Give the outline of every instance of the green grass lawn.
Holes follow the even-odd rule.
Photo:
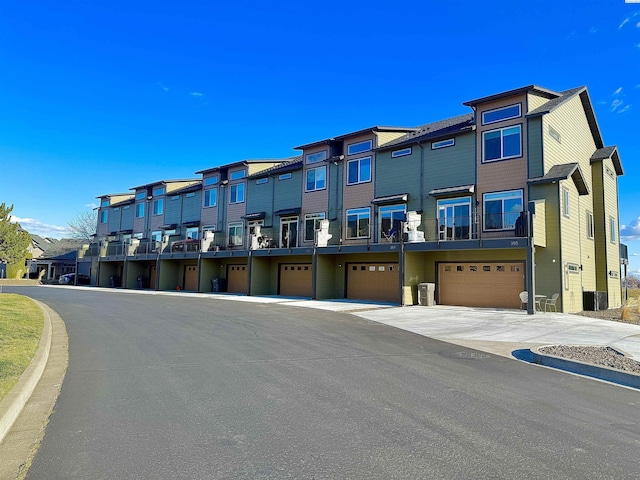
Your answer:
[[[0,400],[6,395],[17,382],[21,374],[29,365],[37,350],[44,325],[44,316],[39,307],[29,298],[14,294],[0,294]]]

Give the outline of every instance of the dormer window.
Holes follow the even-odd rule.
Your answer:
[[[307,164],[311,164],[326,160],[327,158],[327,152],[325,149],[324,151],[308,154],[306,156],[306,162]]]
[[[235,180],[239,180],[245,177],[245,170],[243,169],[244,170],[240,170],[232,172],[231,172],[230,176],[230,180],[232,181]]]
[[[372,140],[368,140],[366,141],[360,142],[352,144],[347,146],[348,155],[354,155],[370,151],[372,148]]]
[[[161,187],[154,189],[153,193],[155,196],[162,195],[165,193],[165,189],[164,187]]]

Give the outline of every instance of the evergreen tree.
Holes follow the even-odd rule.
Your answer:
[[[28,249],[30,245],[31,241],[30,235],[26,231],[22,230],[19,224],[10,222],[13,205],[9,208],[3,202],[0,206],[0,260],[8,264],[7,271],[9,275],[15,275],[19,270],[24,268],[25,261],[29,254]]]

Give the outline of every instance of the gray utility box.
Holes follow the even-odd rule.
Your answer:
[[[418,286],[418,301],[419,305],[424,306],[435,306],[435,283],[419,283]]]

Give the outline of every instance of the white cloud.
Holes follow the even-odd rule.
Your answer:
[[[99,207],[100,206],[94,203],[88,203],[90,204],[85,204],[84,206],[90,209],[95,209]]]
[[[616,89],[612,95],[612,96],[616,96],[621,94],[623,90],[622,87],[618,87],[620,88]]]
[[[625,241],[636,240],[640,240],[640,217],[633,221],[628,225],[620,225],[620,235]],[[637,253],[632,255],[638,255]]]
[[[631,253],[631,256],[640,256],[640,253]]]
[[[620,114],[623,113],[627,111],[631,108],[632,105],[630,104],[628,104],[616,112]]]
[[[204,96],[204,94],[200,92],[191,92],[190,95],[194,97],[200,97]]]
[[[169,90],[169,88],[165,86],[160,82],[157,83],[157,84],[163,91],[168,92]]]
[[[590,34],[593,34],[597,32],[599,30],[595,27],[591,27],[589,31]]]
[[[624,101],[619,99],[614,99],[610,106],[610,111],[613,112],[614,112],[624,104]]]
[[[619,25],[618,28],[619,29],[623,28],[624,26],[635,18],[639,16],[640,16],[640,11],[637,11],[632,14],[625,16]],[[640,25],[640,21],[636,26]]]
[[[45,237],[62,238],[69,235],[68,227],[48,224],[32,218],[23,218],[11,215],[11,223],[19,223],[22,228],[30,233]]]

